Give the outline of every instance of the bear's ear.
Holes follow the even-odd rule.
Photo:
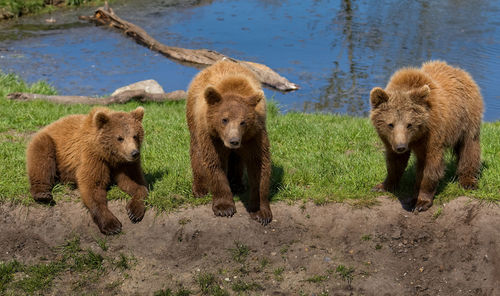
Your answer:
[[[259,93],[259,94],[251,96],[250,97],[246,99],[247,104],[248,104],[253,107],[257,105],[264,97],[263,94]]]
[[[387,94],[383,89],[379,87],[376,87],[372,89],[370,93],[370,100],[372,108],[373,109],[375,109],[381,104],[388,101],[389,98]]]
[[[97,128],[100,129],[106,124],[108,123],[110,119],[108,115],[104,112],[103,111],[99,111],[95,113],[94,118],[94,122]]]
[[[210,86],[206,88],[204,94],[205,99],[209,105],[213,105],[218,103],[223,100],[221,96],[215,88],[211,86]]]
[[[430,87],[428,85],[424,85],[421,87],[410,91],[410,97],[415,103],[420,104],[427,104],[427,99],[431,91]]]
[[[130,112],[130,113],[134,119],[135,118],[137,121],[142,122],[142,121],[144,114],[144,108],[140,106],[134,110]]]

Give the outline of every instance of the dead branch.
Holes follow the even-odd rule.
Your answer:
[[[162,94],[153,94],[147,93],[143,90],[128,90],[130,91],[125,91],[117,95],[101,98],[81,96],[70,96],[48,95],[25,93],[12,93],[7,95],[7,98],[13,100],[25,101],[42,100],[60,104],[75,104],[98,105],[121,104],[135,100],[141,102],[153,102],[174,101],[186,99],[187,95],[186,92],[182,90],[178,90],[173,92]]]
[[[122,31],[128,36],[132,38],[138,43],[152,50],[160,53],[169,58],[184,64],[190,65],[196,67],[204,67],[212,64],[219,60],[226,58],[234,62],[239,63],[253,71],[261,82],[265,85],[281,91],[290,91],[299,89],[298,85],[291,82],[278,74],[270,68],[261,64],[245,61],[240,61],[226,56],[215,51],[204,49],[187,49],[169,46],[163,44],[156,40],[148,34],[140,27],[124,20],[117,16],[110,7],[106,3],[105,7],[98,8],[93,16],[80,16],[80,19],[89,21],[99,25],[105,25],[114,27]]]

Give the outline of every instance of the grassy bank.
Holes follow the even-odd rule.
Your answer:
[[[382,146],[368,119],[336,115],[294,113],[280,114],[276,105],[269,105],[268,126],[271,144],[273,166],[271,195],[272,201],[282,200],[289,201],[312,200],[318,204],[333,201],[338,202],[347,201],[359,204],[370,204],[378,194],[371,192],[371,188],[377,183],[382,181],[385,175],[385,164]],[[151,206],[168,211],[184,205],[210,202],[210,198],[194,199],[191,193],[191,174],[189,162],[189,138],[185,118],[185,107],[183,102],[169,102],[161,104],[144,104],[145,110],[144,126],[146,133],[143,149],[143,165],[150,189],[148,202]],[[76,113],[87,113],[92,107],[77,105],[73,106],[57,105],[44,102],[15,102],[5,99],[6,94],[15,91],[25,91],[41,93],[55,93],[54,89],[43,82],[27,85],[14,76],[0,74],[0,200],[29,204],[33,202],[29,195],[25,164],[25,149],[31,135],[41,127],[65,115]],[[467,191],[460,188],[455,177],[455,167],[451,154],[447,155],[447,174],[440,184],[437,201],[446,201],[458,196],[465,195],[496,202],[500,199],[500,122],[482,124],[482,151],[483,167],[478,191]],[[399,196],[411,196],[415,171],[413,158],[403,178],[401,192],[395,193]],[[67,199],[68,186],[55,186],[54,193],[56,200]],[[113,188],[108,195],[110,199],[129,198],[117,188]],[[131,110],[137,107],[138,103],[132,102],[127,104],[110,106],[114,109]]]
[[[51,11],[56,7],[73,6],[79,6],[89,4],[93,4],[97,5],[105,1],[99,0],[0,0],[0,19],[5,18],[17,17],[29,14],[40,13]]]

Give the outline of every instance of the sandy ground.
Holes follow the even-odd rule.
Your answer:
[[[76,235],[80,237],[82,247],[109,255],[123,253],[136,257],[126,276],[117,270],[109,270],[87,288],[89,292],[106,295],[151,295],[162,289],[184,287],[199,296],[201,288],[195,280],[200,274],[213,273],[219,284],[232,295],[237,294],[231,285],[239,282],[252,283],[253,287],[243,294],[266,295],[500,295],[500,206],[462,197],[442,206],[440,215],[435,214],[439,207],[435,205],[427,212],[416,214],[403,210],[398,201],[380,197],[377,205],[367,208],[356,208],[346,204],[329,204],[322,206],[307,204],[288,205],[284,203],[273,203],[274,222],[265,227],[250,219],[241,203],[237,203],[237,214],[231,218],[218,218],[214,216],[209,205],[186,209],[171,214],[159,214],[149,209],[143,221],[132,225],[125,213],[125,201],[110,201],[110,207],[123,224],[123,234],[110,237],[102,236],[81,203],[61,202],[52,207],[38,205],[29,207],[7,204],[0,204],[0,262],[15,259],[28,264],[38,263],[41,259],[55,260],[59,247],[70,237]],[[75,275],[58,277],[46,294],[68,293]],[[249,255],[238,260],[231,255],[237,243],[249,248]],[[353,269],[351,282],[336,269],[341,265]],[[95,241],[104,237],[110,248],[105,252],[101,250]]]

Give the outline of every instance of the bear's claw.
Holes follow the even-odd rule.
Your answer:
[[[126,207],[128,216],[132,223],[136,223],[140,222],[143,218],[145,213],[145,209],[144,202],[141,200],[131,199],[128,203]]]
[[[36,202],[47,204],[51,205],[55,204],[52,194],[49,192],[40,192],[38,193],[37,193],[33,196]]]
[[[236,209],[234,205],[234,202],[231,203],[233,204],[226,204],[222,203],[214,204],[213,207],[213,211],[216,216],[228,217],[232,217],[236,212]]]
[[[414,211],[418,211],[419,212],[428,210],[432,205],[433,203],[431,199],[424,199],[418,198],[415,206]]]
[[[260,209],[259,211],[250,213],[252,219],[256,220],[264,226],[265,226],[271,222],[272,220],[272,213],[270,209]]]
[[[103,234],[107,235],[111,235],[120,233],[122,229],[122,225],[120,221],[118,219],[114,218],[107,221],[104,221],[102,225],[99,225],[100,230]]]

